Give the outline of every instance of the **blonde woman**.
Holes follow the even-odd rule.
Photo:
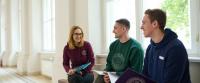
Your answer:
[[[66,46],[64,47],[63,58],[63,65],[65,70],[68,74],[68,82],[71,83],[93,83],[94,77],[93,72],[91,70],[94,64],[94,54],[91,46],[89,42],[85,41],[84,40],[84,34],[82,28],[81,28],[78,26],[72,26],[71,31],[70,29],[69,39]],[[76,69],[83,65],[89,63],[90,63],[86,68],[82,69],[79,71]]]

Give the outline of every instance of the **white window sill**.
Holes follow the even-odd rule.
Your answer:
[[[195,55],[193,54],[194,55],[190,54],[189,57],[189,61],[192,62],[200,62],[200,56]],[[96,57],[105,58],[107,58],[107,54],[96,54]]]
[[[189,61],[192,62],[200,62],[200,57],[189,57]]]
[[[97,56],[95,57],[106,58],[108,54],[104,53],[105,54],[94,54]]]
[[[53,61],[56,54],[55,52],[40,52],[39,54],[41,58],[41,60],[44,60]]]

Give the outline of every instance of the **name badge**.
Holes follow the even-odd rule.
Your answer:
[[[159,56],[159,59],[164,60],[164,57],[163,56]]]

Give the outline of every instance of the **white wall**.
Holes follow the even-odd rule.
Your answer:
[[[37,74],[39,73],[41,68],[40,67],[40,57],[38,53],[41,52],[42,40],[41,34],[42,30],[42,4],[41,0],[29,0],[28,5],[29,3],[29,9],[28,13],[29,11],[28,17],[29,15],[29,20],[28,18],[29,24],[28,29],[30,33],[29,32],[30,48],[28,48],[30,51],[29,55],[28,60],[27,70],[28,74]]]
[[[66,44],[67,40],[67,35],[70,25],[71,21],[70,23],[71,18],[70,15],[71,17],[70,10],[68,9],[72,8],[70,6],[71,3],[70,2],[75,0],[55,0],[55,29],[56,37],[55,35],[56,39],[56,55],[54,59],[53,66],[53,78],[52,76],[53,83],[58,83],[58,80],[61,79],[65,79],[67,78],[66,74],[62,65],[63,59],[62,57],[63,53],[63,49]]]
[[[95,54],[100,53],[102,53],[104,48],[100,48],[106,46],[102,44],[104,44],[102,39],[103,39],[103,33],[102,33],[104,28],[102,24],[102,18],[100,17],[104,16],[102,14],[102,0],[75,0],[75,25],[79,25],[80,26],[84,29],[85,35],[85,39],[90,42],[93,48],[93,50]]]
[[[3,9],[4,13],[3,11],[2,14],[4,17],[2,19],[2,24],[3,22],[2,26],[3,25],[5,29],[5,47],[6,51],[5,49],[5,55],[3,57],[3,66],[8,66],[9,60],[8,62],[9,58],[9,57],[11,53],[11,44],[12,46],[11,41],[11,34],[8,33],[11,33],[11,29],[10,16],[10,0],[2,0]]]
[[[22,6],[21,11],[22,16],[21,19],[21,51],[19,52],[19,56],[17,60],[18,60],[17,65],[17,70],[19,74],[26,74],[27,72],[27,64],[28,60],[27,60],[29,56],[30,51],[29,47],[30,49],[30,42],[29,38],[30,38],[29,32],[30,34],[29,28],[28,28],[30,23],[28,22],[30,21],[28,21],[30,17],[29,17],[28,13],[29,14],[29,0],[21,0],[21,8]]]
[[[200,81],[199,76],[200,78],[200,71],[199,73],[200,67],[200,62],[190,62],[190,71],[191,79],[192,83],[199,83]]]
[[[11,0],[10,3],[10,14],[11,12],[10,18],[11,16],[11,22],[10,20],[11,24],[11,28],[10,26],[11,30],[11,34],[12,32],[11,37],[11,53],[9,57],[9,58],[8,62],[9,61],[8,65],[11,66],[16,66],[17,64],[17,57],[16,53],[19,48],[19,39],[18,41],[19,37],[19,32],[18,34],[19,30],[19,24],[18,19],[19,21],[19,17],[18,13],[19,15],[18,11],[19,13],[18,8],[18,4],[14,4],[19,2],[17,1],[19,0]]]
[[[46,76],[50,78],[54,77],[53,76],[53,66],[54,68],[53,63],[54,56],[56,56],[55,53],[50,53],[52,52],[48,53],[40,53],[39,56],[40,54],[41,66],[41,74]]]
[[[75,25],[78,25],[83,28],[83,29],[85,33],[85,38],[87,41],[88,37],[88,29],[87,31],[88,27],[88,0],[75,0],[74,4],[75,3],[74,7],[75,9],[74,15],[75,14],[74,18],[75,20]]]

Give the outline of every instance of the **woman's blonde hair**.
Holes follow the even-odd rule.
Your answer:
[[[70,32],[68,42],[67,42],[69,46],[69,49],[74,49],[76,47],[82,47],[84,44],[84,37],[83,39],[84,35],[82,28],[78,26],[72,26]],[[80,43],[77,45],[75,45],[75,42],[73,38],[74,32],[76,29],[80,29],[82,33],[82,35]]]

